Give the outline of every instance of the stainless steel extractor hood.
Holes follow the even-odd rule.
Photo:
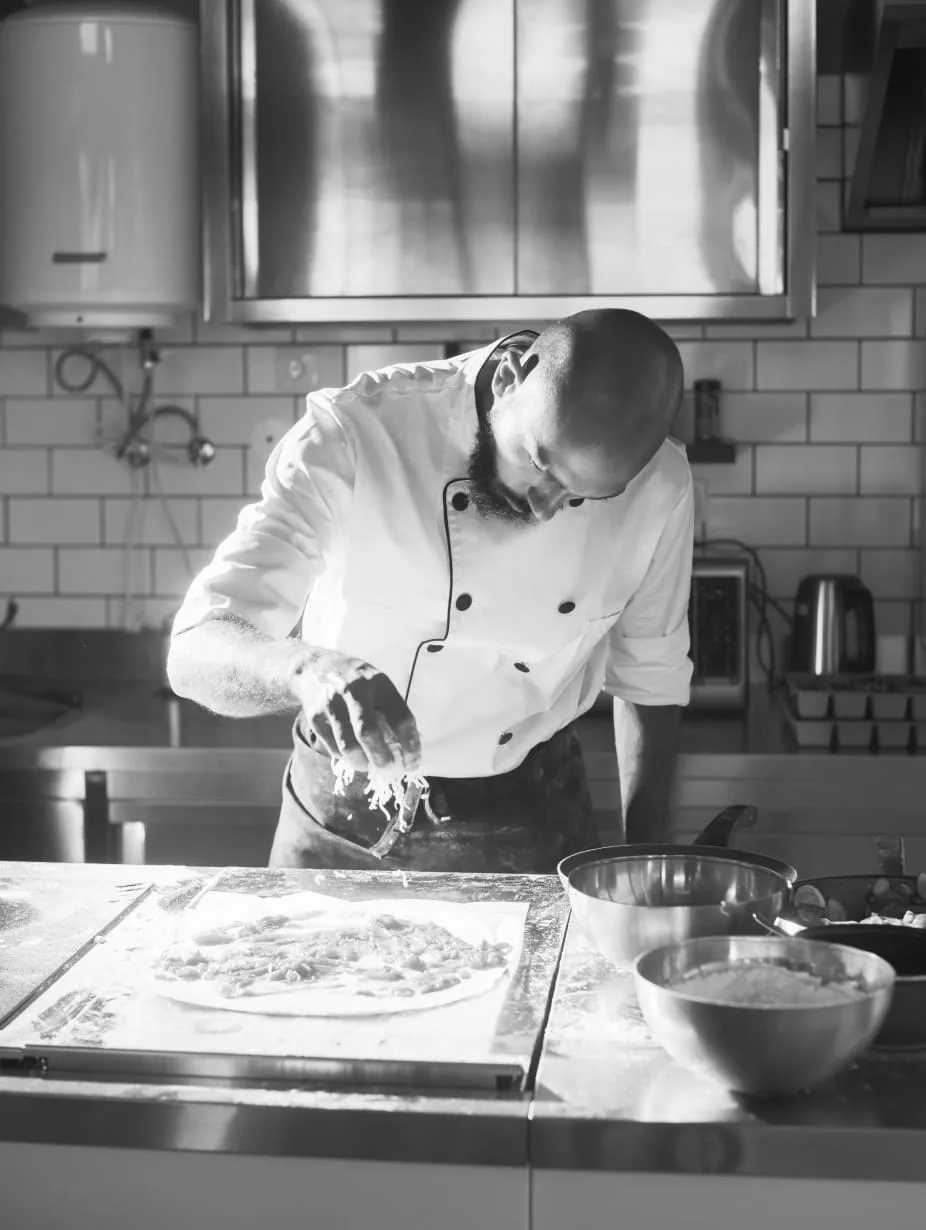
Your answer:
[[[843,223],[846,229],[886,231],[926,231],[926,0],[878,0],[876,37],[867,104],[861,127],[858,152]]]
[[[810,314],[813,308],[815,73],[815,2],[808,0],[210,0],[201,4],[206,222],[205,307],[207,318],[245,321],[359,320],[514,321],[546,319],[591,306],[629,306],[663,319],[726,318],[778,319]]]

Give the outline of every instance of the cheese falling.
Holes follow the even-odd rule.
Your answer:
[[[389,808],[390,803],[397,809],[401,808],[407,788],[413,784],[422,788],[421,801],[430,820],[435,823],[444,823],[451,817],[439,817],[434,813],[429,801],[430,784],[422,774],[386,770],[370,766],[364,791],[368,797],[370,809],[378,808],[387,819],[391,818]],[[355,771],[344,758],[332,757],[332,767],[334,778],[334,793],[344,796],[347,785],[355,778]]]

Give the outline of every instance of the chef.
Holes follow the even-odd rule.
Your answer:
[[[482,349],[441,361],[398,365],[358,375],[347,387],[310,393],[303,418],[282,438],[268,462],[259,500],[241,510],[237,524],[193,583],[176,618],[167,664],[175,692],[230,718],[293,711],[293,752],[284,778],[282,807],[270,859],[276,866],[550,873],[563,855],[599,844],[575,723],[604,689],[615,698],[615,728],[626,839],[657,840],[663,835],[679,713],[688,700],[691,669],[687,617],[693,535],[693,484],[684,451],[668,434],[683,393],[683,369],[677,348],[665,332],[641,314],[623,310],[581,311],[538,332],[524,329]],[[381,842],[412,780],[426,785],[409,830],[384,854]],[[371,794],[385,779],[396,783],[392,797]]]

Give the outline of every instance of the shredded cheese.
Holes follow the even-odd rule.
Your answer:
[[[402,805],[407,788],[411,785],[417,785],[422,789],[421,801],[430,820],[434,823],[445,823],[450,817],[440,817],[435,814],[429,802],[430,785],[426,777],[420,774],[384,770],[370,765],[364,792],[368,797],[370,809],[377,808],[390,820],[389,804],[397,808]],[[345,795],[346,786],[355,778],[355,771],[344,758],[332,757],[332,767],[334,778],[334,794]]]

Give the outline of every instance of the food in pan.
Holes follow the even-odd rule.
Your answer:
[[[312,1015],[356,1015],[430,1007],[480,994],[504,973],[511,952],[508,943],[468,942],[440,924],[400,918],[388,914],[347,916],[329,913],[300,918],[274,915],[202,931],[170,946],[156,963],[155,978],[182,993],[172,996],[205,1006]]]
[[[800,885],[793,896],[797,920],[805,925],[836,924],[853,921],[871,924],[904,925],[926,929],[926,873],[921,873],[916,877],[915,888],[906,883],[881,876],[873,880],[864,899],[870,912],[861,919],[850,920],[845,907],[837,898],[828,898],[813,884]]]
[[[864,996],[865,992],[854,980],[828,980],[808,970],[777,962],[754,960],[738,960],[712,963],[687,972],[669,985],[673,991],[721,1004],[749,1007],[816,1007],[842,1003]]]

